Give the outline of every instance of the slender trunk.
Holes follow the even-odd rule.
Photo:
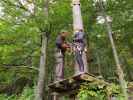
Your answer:
[[[106,13],[105,13],[102,1],[100,0],[99,1],[99,6],[100,4],[102,14],[105,20],[105,22],[108,33],[112,48],[114,57],[115,59],[117,70],[117,72],[119,79],[120,84],[125,98],[125,100],[128,100],[127,88],[126,90],[127,86],[126,81],[124,79],[124,73],[121,67],[121,66],[118,55],[115,44],[113,39],[111,26],[110,25],[107,19]]]
[[[101,70],[101,65],[100,58],[98,54],[99,53],[96,53],[97,61],[98,69],[97,69],[99,77],[101,75],[102,77]]]
[[[47,39],[43,33],[42,40],[41,54],[40,60],[40,64],[39,73],[37,87],[36,89],[35,100],[43,100],[43,95],[46,95],[44,93],[44,89],[45,83],[44,85],[45,79],[45,72],[46,58],[46,51],[47,43]]]
[[[35,93],[36,93],[35,96],[35,100],[43,100],[47,98],[44,98],[45,93],[44,92],[45,85],[46,81],[45,83],[46,75],[46,70],[45,72],[46,68],[46,52],[48,39],[47,34],[47,32],[43,32],[42,35],[42,43],[41,52],[40,63],[39,72],[38,81]],[[45,2],[44,12],[46,16],[46,17],[48,21],[48,0],[43,1]]]

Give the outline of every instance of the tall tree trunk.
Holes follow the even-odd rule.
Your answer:
[[[109,22],[108,21],[105,10],[104,11],[103,2],[101,0],[97,0],[99,1],[99,3],[103,17],[104,17],[106,26],[108,33],[112,48],[114,57],[115,59],[116,64],[117,68],[117,72],[119,79],[120,84],[125,98],[124,100],[128,100],[128,99],[127,88],[126,90],[127,86],[126,81],[124,79],[124,73],[121,67],[121,66],[117,52],[115,44],[113,38],[112,33],[112,29]]]
[[[82,29],[83,31],[83,22],[81,12],[80,4],[80,0],[72,0],[73,4],[73,26],[74,32],[78,29]],[[83,55],[84,68],[84,72],[88,72],[87,59],[86,54],[84,51],[83,53],[82,57]],[[78,74],[79,72],[79,68],[77,62],[75,65],[75,73]]]
[[[101,71],[101,65],[100,58],[98,54],[99,53],[96,53],[97,65],[98,69],[97,69],[99,77],[100,76],[102,76]]]
[[[73,26],[74,34],[76,30],[84,30],[83,27],[83,22],[81,12],[80,4],[80,0],[72,0],[73,8]],[[82,58],[80,59],[83,59],[84,68],[84,72],[88,72],[87,59],[86,54],[83,50]],[[78,68],[82,66],[78,65],[77,61],[75,61],[75,74],[78,74],[81,70]],[[75,100],[79,100],[78,99],[76,96],[71,99]]]
[[[42,36],[42,44],[41,51],[40,64],[39,73],[37,86],[36,90],[35,94],[36,92],[35,96],[35,100],[43,100],[43,95],[46,95],[44,93],[44,89],[45,83],[44,85],[45,81],[45,72],[46,58],[46,53],[47,43],[47,39],[44,33]]]
[[[36,93],[35,96],[35,100],[44,100],[45,98],[44,97],[45,93],[44,92],[45,85],[46,81],[45,83],[46,79],[45,81],[46,77],[46,52],[48,39],[47,32],[43,32],[42,35],[42,45],[41,50],[40,63],[39,72],[38,81],[35,93]],[[45,2],[44,12],[47,19],[45,20],[48,20],[48,0],[43,1]]]

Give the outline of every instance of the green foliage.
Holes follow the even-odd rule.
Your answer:
[[[91,84],[91,85],[87,83],[86,83],[82,85],[80,90],[79,91],[78,96],[80,99],[81,100],[90,100],[88,99],[92,100],[90,99],[97,100],[97,99],[100,100],[105,100],[106,95],[105,94],[107,93],[104,93],[104,90],[99,88],[95,85]]]
[[[33,100],[34,98],[34,89],[33,89],[26,87],[25,88],[23,92],[19,98],[18,100]]]
[[[109,95],[114,94],[120,94],[121,93],[120,90],[120,86],[115,84],[112,84],[106,87],[106,91]]]
[[[0,71],[0,76],[3,76],[1,77],[0,78],[1,84],[11,84],[16,80],[20,78],[24,78],[23,77],[30,80],[33,79],[34,79],[35,75],[37,75],[37,71],[38,72],[35,68],[34,70],[34,66],[32,70],[32,67],[31,69],[27,67],[29,66],[21,66],[15,67],[13,66],[10,68],[7,67],[7,68],[1,66]]]
[[[123,97],[120,90],[120,86],[113,84],[112,84],[105,86],[101,84],[96,83],[98,84],[94,84],[84,83],[86,84],[82,84],[78,94],[78,96],[80,99],[81,100],[93,100],[91,99],[96,100],[107,100],[107,96],[110,95],[110,96],[113,95],[119,100],[123,100]]]
[[[25,88],[22,93],[21,95],[16,95],[8,96],[4,94],[1,94],[0,96],[0,100],[33,100],[34,98],[34,89],[33,88],[25,87]]]

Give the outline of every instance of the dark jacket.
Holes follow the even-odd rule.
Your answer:
[[[77,42],[84,42],[85,34],[84,32],[76,32],[74,35],[74,41]]]
[[[60,34],[56,39],[56,45],[57,49],[61,50],[61,51],[63,54],[66,50],[66,48],[63,48],[62,45],[63,44],[65,43],[65,37],[62,37]]]

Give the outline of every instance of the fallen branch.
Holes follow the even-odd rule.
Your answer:
[[[38,71],[38,68],[26,66],[22,65],[21,67],[21,65],[17,66],[8,66],[2,65],[2,67],[7,69],[20,68],[24,68],[31,69],[37,71]]]

